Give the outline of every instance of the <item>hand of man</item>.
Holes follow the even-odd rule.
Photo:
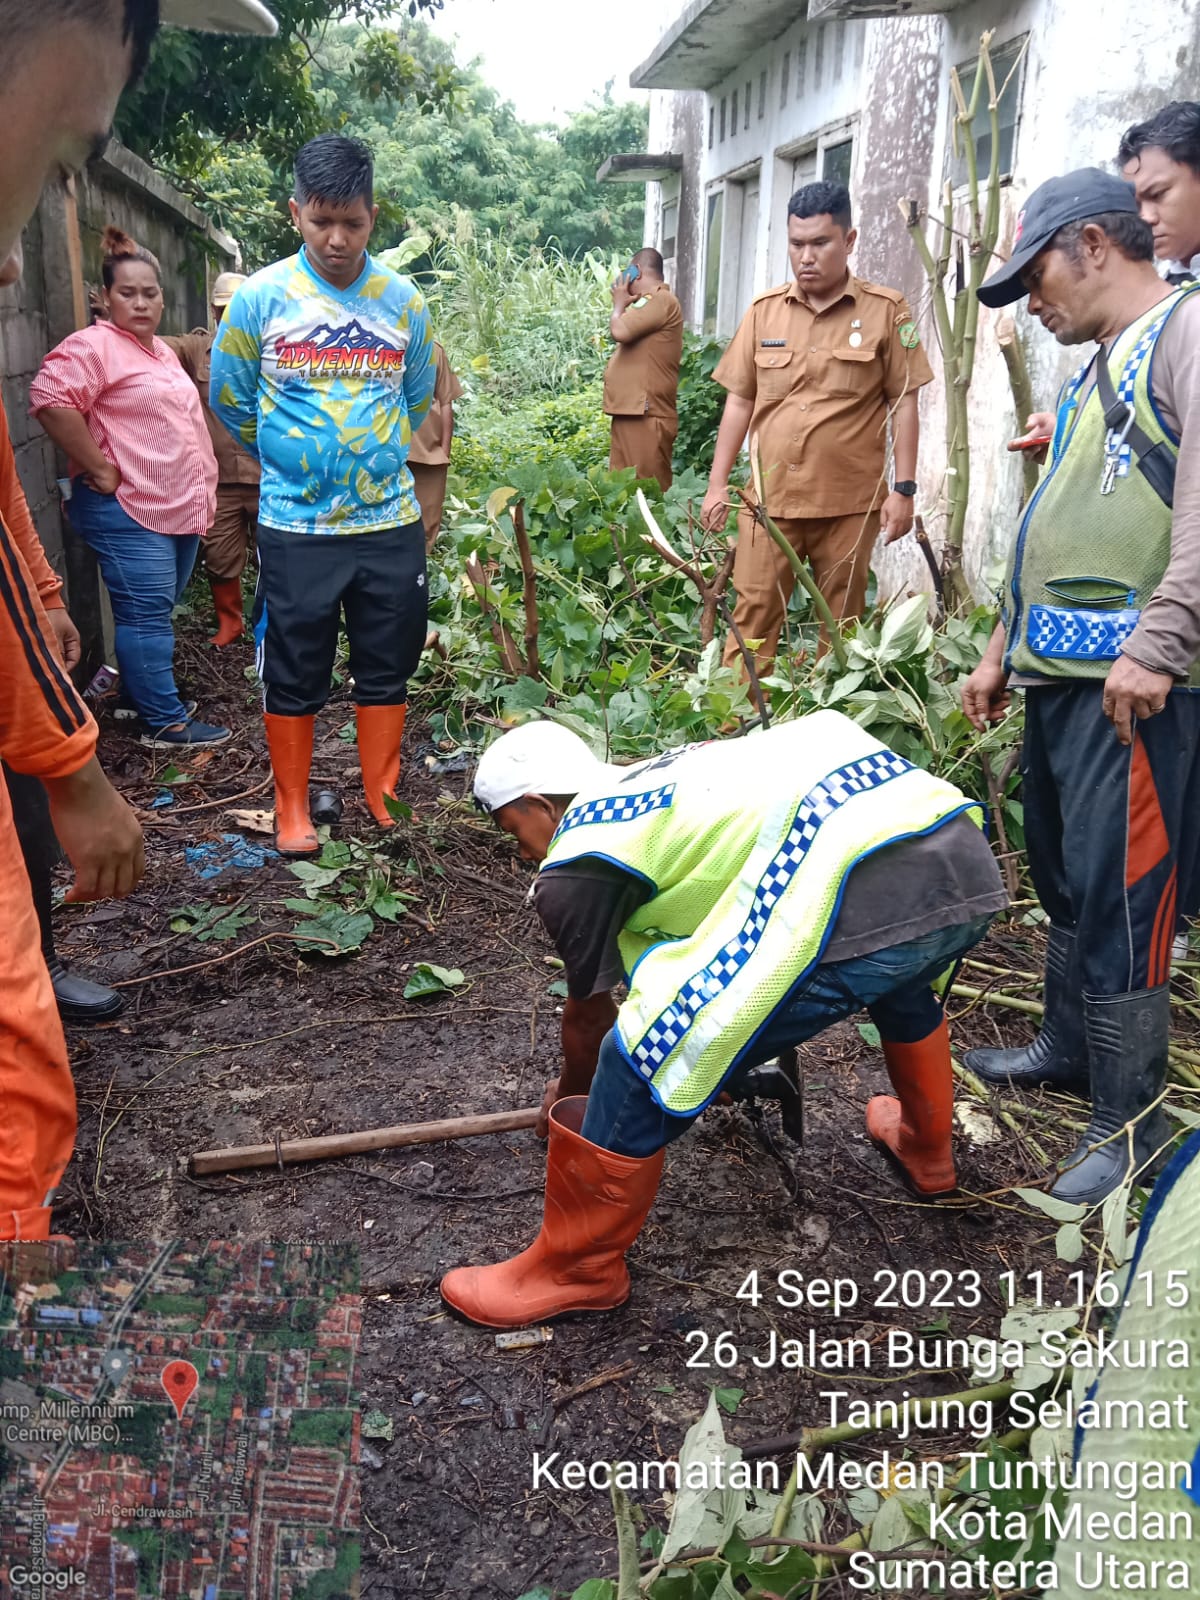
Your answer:
[[[66,778],[43,779],[49,798],[55,832],[75,871],[75,881],[64,898],[71,903],[123,897],[131,893],[146,871],[142,831],[133,812],[107,780],[95,756],[82,769]]]
[[[892,491],[886,498],[881,507],[881,529],[885,544],[889,544],[901,538],[911,531],[914,519],[914,502],[912,498]]]
[[[535,1126],[535,1135],[540,1139],[546,1139],[548,1135],[548,1121],[550,1112],[554,1105],[560,1097],[560,1078],[556,1077],[548,1081]]]
[[[104,467],[84,474],[84,480],[95,492],[105,495],[114,495],[122,480],[122,474],[119,468],[113,464],[105,462]]]
[[[961,694],[963,712],[972,726],[982,733],[990,723],[1000,721],[1010,705],[1011,695],[1007,688],[1008,674],[1002,665],[986,656],[964,683]]]
[[[631,304],[636,297],[624,275],[620,274],[611,286],[611,295],[615,314],[620,314]]]
[[[1028,417],[1026,425],[1026,433],[1020,437],[1009,442],[1008,451],[1025,451],[1036,461],[1043,461],[1049,446],[1044,442],[1034,445],[1032,441],[1045,441],[1053,436],[1056,420],[1053,413],[1045,412],[1035,412]]]
[[[1167,697],[1175,684],[1172,674],[1154,671],[1142,666],[1127,655],[1119,655],[1107,677],[1103,695],[1103,712],[1113,724],[1119,743],[1128,746],[1133,742],[1133,719],[1146,720],[1162,711]]]
[[[61,606],[47,609],[46,614],[55,638],[58,653],[64,667],[69,671],[81,660],[81,642],[79,633],[67,610]]]
[[[729,510],[733,500],[728,485],[710,486],[702,504],[700,517],[702,529],[706,531],[719,531],[723,529],[728,519]]]

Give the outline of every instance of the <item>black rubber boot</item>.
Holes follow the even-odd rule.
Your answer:
[[[124,1000],[118,991],[80,977],[70,972],[60,960],[55,949],[52,919],[52,886],[49,869],[43,871],[31,870],[30,879],[41,935],[42,949],[50,975],[60,1016],[65,1021],[88,1023],[110,1020],[120,1014],[124,1008]]]
[[[1047,1086],[1087,1096],[1089,1089],[1088,1056],[1084,1025],[1084,1006],[1074,934],[1051,924],[1047,950],[1044,985],[1044,1019],[1037,1037],[1030,1045],[1020,1048],[978,1048],[966,1052],[961,1058],[963,1066],[987,1083],[1024,1088]]]
[[[735,1080],[726,1086],[731,1099],[737,1102],[752,1102],[759,1099],[774,1099],[778,1101],[783,1131],[796,1144],[803,1145],[803,1094],[795,1059],[795,1051],[790,1049],[773,1062],[762,1063],[736,1075]]]
[[[1169,988],[1165,985],[1150,990],[1085,1000],[1086,1030],[1093,1089],[1093,1106],[1089,1124],[1076,1149],[1060,1169],[1060,1176],[1051,1192],[1058,1199],[1094,1207],[1121,1184],[1131,1168],[1130,1134],[1126,1125],[1132,1123],[1132,1167],[1140,1171],[1143,1182],[1150,1174],[1145,1170],[1171,1138],[1171,1127],[1160,1105],[1147,1115],[1147,1109],[1162,1093],[1166,1081],[1169,1026]]]

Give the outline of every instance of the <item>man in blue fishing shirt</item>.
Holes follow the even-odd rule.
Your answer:
[[[387,802],[396,797],[409,677],[417,664],[426,634],[427,606],[424,533],[407,458],[410,440],[429,409],[435,380],[430,322],[422,297],[411,283],[371,258],[367,248],[376,215],[371,152],[358,140],[328,133],[309,142],[297,153],[291,215],[303,242],[299,253],[253,274],[233,298],[212,353],[211,406],[228,429],[262,463],[255,628],[258,669],[265,688],[265,723],[275,785],[277,847],[284,855],[309,855],[319,849],[308,798],[315,715],[327,698],[344,614],[365,796],[377,823],[391,826]]]

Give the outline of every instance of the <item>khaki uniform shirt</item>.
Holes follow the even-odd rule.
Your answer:
[[[755,403],[749,429],[761,457],[767,511],[779,518],[824,518],[845,516],[878,508],[890,488],[886,474],[887,411],[899,398],[931,381],[932,374],[907,303],[898,291],[850,276],[843,296],[826,310],[814,311],[795,279],[755,298],[714,372],[714,379],[730,392]]]
[[[452,404],[465,393],[461,384],[450,366],[443,346],[436,340],[433,345],[433,359],[437,372],[435,388],[429,413],[410,442],[408,460],[410,464],[438,466],[448,465],[450,461],[450,445],[439,441],[439,429],[440,415],[435,415],[441,406]]]
[[[665,282],[642,300],[629,305],[621,316],[621,326],[632,334],[630,341],[618,343],[604,373],[604,412],[611,416],[651,416],[675,420],[683,331],[683,316],[680,304]]]
[[[261,471],[258,461],[238,444],[210,408],[209,393],[211,370],[211,351],[216,335],[216,330],[197,329],[186,335],[163,340],[174,351],[184,369],[192,379],[198,390],[206,423],[217,461],[219,485],[259,486]]]

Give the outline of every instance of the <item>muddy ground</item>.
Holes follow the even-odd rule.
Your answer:
[[[103,761],[147,821],[149,873],[129,902],[59,912],[60,949],[78,970],[124,984],[129,1008],[117,1023],[69,1032],[80,1102],[80,1139],[58,1220],[77,1237],[351,1236],[361,1244],[368,1312],[361,1367],[363,1405],[395,1420],[394,1442],[375,1442],[383,1464],[365,1472],[365,1596],[509,1600],[543,1584],[557,1593],[616,1569],[607,1497],[531,1486],[534,1451],[595,1460],[671,1458],[714,1384],[745,1389],[726,1430],[741,1445],[828,1420],[829,1375],[753,1367],[770,1334],[882,1337],[890,1323],[916,1328],[939,1313],[876,1311],[866,1302],[844,1316],[750,1307],[734,1297],[749,1268],[855,1279],[868,1302],[877,1271],[979,1269],[988,1288],[981,1310],[951,1312],[953,1334],[995,1333],[1002,1310],[993,1288],[1000,1271],[1055,1266],[1048,1231],[1003,1192],[1016,1183],[1038,1183],[1070,1138],[1052,1101],[1037,1128],[1041,1154],[1013,1133],[985,1146],[958,1139],[963,1201],[940,1208],[913,1202],[863,1135],[863,1104],[886,1085],[879,1055],[849,1023],[804,1048],[807,1129],[802,1151],[780,1140],[786,1164],[764,1151],[744,1110],[716,1109],[670,1151],[656,1208],[631,1253],[633,1299],[619,1313],[560,1322],[547,1345],[511,1354],[442,1311],[436,1284],[449,1265],[500,1258],[531,1240],[539,1222],[543,1151],[529,1132],[366,1155],[281,1171],[190,1180],[185,1159],[199,1149],[534,1105],[555,1068],[558,1026],[549,947],[524,902],[529,872],[465,801],[466,775],[430,776],[424,757],[434,756],[417,699],[402,790],[415,814],[387,847],[415,865],[416,917],[378,927],[361,953],[340,961],[303,956],[283,937],[299,920],[280,903],[299,888],[281,861],[198,880],[184,853],[231,830],[228,808],[271,806],[268,771],[246,645],[213,656],[198,625],[181,638],[181,674],[208,719],[232,722],[236,739],[215,753],[178,762],[191,781],[164,786],[166,758],[142,749],[104,714]],[[354,747],[337,736],[352,714],[343,691],[322,717],[316,776],[338,786],[347,802],[338,837],[378,838],[359,799]],[[214,900],[254,917],[231,941],[202,943],[167,926],[176,908]],[[978,957],[1003,969],[1038,970],[1038,932],[1015,923],[993,935]],[[956,1043],[1029,1038],[1024,1017],[978,1008],[955,1025]],[[734,1370],[688,1368],[691,1329],[734,1332],[743,1354]],[[466,990],[420,1003],[401,996],[415,962],[462,968]],[[865,1385],[850,1377],[848,1387],[874,1398],[900,1393],[904,1383]],[[924,1379],[924,1393],[962,1388],[962,1373]],[[839,1538],[851,1524],[833,1506],[825,1537]],[[166,788],[174,803],[149,810]]]

